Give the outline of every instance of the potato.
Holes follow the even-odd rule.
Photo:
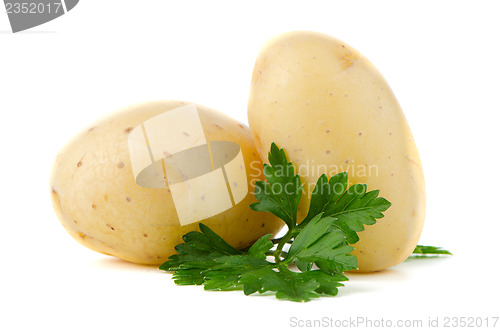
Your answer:
[[[359,271],[366,272],[381,270],[395,265],[406,259],[417,244],[423,226],[425,209],[425,188],[421,164],[415,143],[402,110],[386,81],[372,64],[357,51],[341,41],[326,35],[310,32],[292,32],[277,37],[269,42],[258,55],[254,69],[248,106],[249,124],[254,136],[257,149],[265,161],[272,141],[287,152],[288,157],[297,167],[309,196],[319,176],[324,173],[330,176],[342,171],[349,171],[350,184],[366,182],[369,190],[380,189],[380,195],[392,202],[392,206],[375,225],[365,227],[365,231],[360,233],[360,241],[356,244],[354,253],[359,260]],[[300,206],[301,214],[305,215],[308,205],[308,198],[303,198]]]
[[[115,256],[134,263],[157,265],[166,261],[168,257],[175,253],[174,246],[182,242],[181,236],[190,231],[198,230],[200,220],[230,243],[239,248],[246,247],[264,234],[278,232],[283,223],[271,214],[254,212],[247,206],[256,201],[253,195],[255,181],[262,180],[262,162],[254,146],[250,130],[242,124],[216,111],[200,105],[194,105],[178,101],[154,101],[125,108],[97,122],[77,135],[57,156],[51,177],[51,191],[54,208],[58,217],[70,235],[83,245],[98,252]],[[153,163],[149,157],[156,153],[155,149],[161,144],[165,145],[164,158]],[[192,109],[189,114],[200,118],[192,123],[187,120],[186,110],[179,112],[180,107]],[[204,140],[209,141],[214,164],[210,165],[210,159],[203,152],[208,150]],[[144,137],[142,129],[146,130],[150,146],[142,145],[140,141]],[[177,149],[179,153],[168,155],[170,149]],[[178,167],[172,167],[171,158],[176,160]],[[166,166],[167,172],[165,176],[160,166]]]

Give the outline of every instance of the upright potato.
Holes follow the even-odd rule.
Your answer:
[[[262,50],[257,58],[253,74],[248,109],[249,124],[254,136],[256,146],[263,160],[267,159],[268,148],[273,141],[286,150],[289,158],[298,168],[308,194],[321,174],[326,172],[330,176],[342,171],[349,171],[350,184],[367,183],[369,190],[380,189],[381,195],[391,201],[392,207],[385,213],[385,217],[359,234],[360,240],[355,246],[354,254],[358,257],[360,271],[367,272],[381,270],[398,264],[409,256],[417,243],[423,226],[425,209],[425,191],[423,173],[418,153],[411,133],[401,108],[387,83],[374,66],[357,51],[341,41],[326,35],[310,32],[291,32],[271,40]],[[303,199],[299,208],[304,216],[308,205],[307,199]]]
[[[146,121],[167,114],[189,104],[178,101],[156,101],[136,105],[123,109],[97,122],[76,136],[57,156],[51,178],[51,191],[54,208],[64,227],[78,242],[91,249],[136,263],[157,265],[165,262],[170,255],[175,254],[174,246],[182,242],[181,236],[190,231],[198,230],[198,225],[193,211],[216,206],[223,198],[223,193],[233,192],[228,209],[212,211],[211,216],[200,220],[231,244],[240,248],[247,246],[264,234],[278,232],[282,222],[270,214],[253,212],[248,206],[255,201],[253,182],[264,178],[261,173],[262,163],[255,149],[250,130],[240,123],[214,110],[198,105],[194,108],[199,116],[198,129],[202,126],[204,138],[212,145],[211,152],[216,160],[215,143],[234,146],[230,151],[237,153],[240,161],[224,167],[226,181],[207,180],[205,174],[214,169],[213,159],[211,169],[206,171],[198,166],[203,155],[192,146],[186,151],[194,156],[183,167],[190,167],[191,175],[178,166],[181,175],[193,178],[189,185],[182,181],[174,192],[171,174],[163,175],[162,171],[156,172],[154,166],[151,173],[140,172],[141,161],[148,161],[148,146],[141,147],[139,139],[128,139],[137,133],[136,137],[143,137],[145,125]],[[156,143],[149,134],[149,154],[154,153],[154,143],[164,144],[168,147],[190,137],[189,124],[185,130],[182,122],[185,118],[179,117],[179,121],[163,122],[158,128],[159,137]],[[144,175],[159,175],[160,182],[144,181]],[[204,185],[210,189],[207,194],[196,191],[193,185]],[[222,163],[215,166],[217,172],[211,171],[211,175],[221,175]],[[197,137],[192,144],[204,147]],[[177,130],[178,135],[173,137],[164,135]],[[154,164],[166,166],[168,161],[162,160]],[[145,160],[137,157],[142,151],[146,154]],[[226,182],[228,178],[238,178],[240,185],[235,180]],[[170,176],[167,184],[165,176]],[[164,152],[166,158],[171,156]]]

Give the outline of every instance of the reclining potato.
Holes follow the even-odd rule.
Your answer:
[[[277,232],[282,226],[282,222],[270,214],[253,212],[248,206],[256,201],[253,195],[255,181],[263,180],[261,159],[255,149],[250,130],[236,121],[212,109],[179,101],[155,101],[127,107],[95,123],[77,135],[57,156],[51,178],[51,191],[54,208],[64,227],[81,244],[96,251],[118,257],[135,263],[157,265],[164,262],[175,253],[174,246],[182,242],[181,236],[190,231],[197,230],[200,220],[238,249],[247,246],[264,234]],[[189,110],[190,117],[178,112],[184,108]]]

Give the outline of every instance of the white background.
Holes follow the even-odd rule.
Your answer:
[[[344,319],[366,317],[375,320],[422,319],[425,327],[429,318],[461,316],[485,317],[500,316],[498,241],[499,226],[498,203],[500,80],[499,6],[494,1],[222,1],[82,0],[72,11],[58,19],[23,33],[11,34],[6,14],[0,12],[0,105],[2,161],[0,251],[0,330],[162,330],[207,328],[250,330],[292,329],[290,319]],[[132,103],[156,99],[180,99],[207,105],[246,122],[246,107],[253,64],[260,48],[271,36],[291,30],[312,30],[330,34],[357,48],[377,66],[389,82],[403,108],[418,145],[426,177],[428,210],[421,244],[441,245],[456,254],[451,258],[409,261],[382,272],[366,275],[352,275],[337,297],[299,303],[277,301],[273,296],[245,296],[240,292],[206,292],[202,288],[174,286],[169,274],[95,253],[81,246],[67,234],[52,211],[48,183],[50,168],[58,150],[79,130],[105,114]]]

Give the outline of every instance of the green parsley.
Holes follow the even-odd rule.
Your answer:
[[[264,164],[263,169],[267,182],[261,181],[255,184],[255,195],[258,201],[250,205],[253,210],[272,213],[284,221],[289,229],[281,239],[272,239],[270,234],[263,236],[247,249],[239,250],[231,246],[204,224],[199,224],[200,232],[192,231],[183,236],[184,243],[176,246],[177,254],[172,256],[159,269],[173,272],[173,281],[179,285],[203,285],[206,290],[242,290],[246,296],[255,293],[274,292],[278,299],[304,302],[320,296],[335,296],[343,281],[349,280],[343,273],[357,268],[357,258],[350,254],[354,248],[350,246],[360,240],[356,233],[364,230],[364,226],[374,224],[391,205],[385,198],[378,197],[379,191],[367,191],[366,185],[358,184],[348,187],[348,176],[346,172],[337,174],[329,179],[324,174],[319,178],[312,193],[308,214],[301,222],[297,222],[297,208],[303,192],[300,177],[296,174],[292,163],[288,161],[284,150],[278,148],[273,142],[269,155],[269,164]]]
[[[417,245],[412,254],[410,257],[420,258],[433,257],[437,257],[443,255],[452,255],[452,253],[447,250],[445,250],[440,247],[431,246]]]

